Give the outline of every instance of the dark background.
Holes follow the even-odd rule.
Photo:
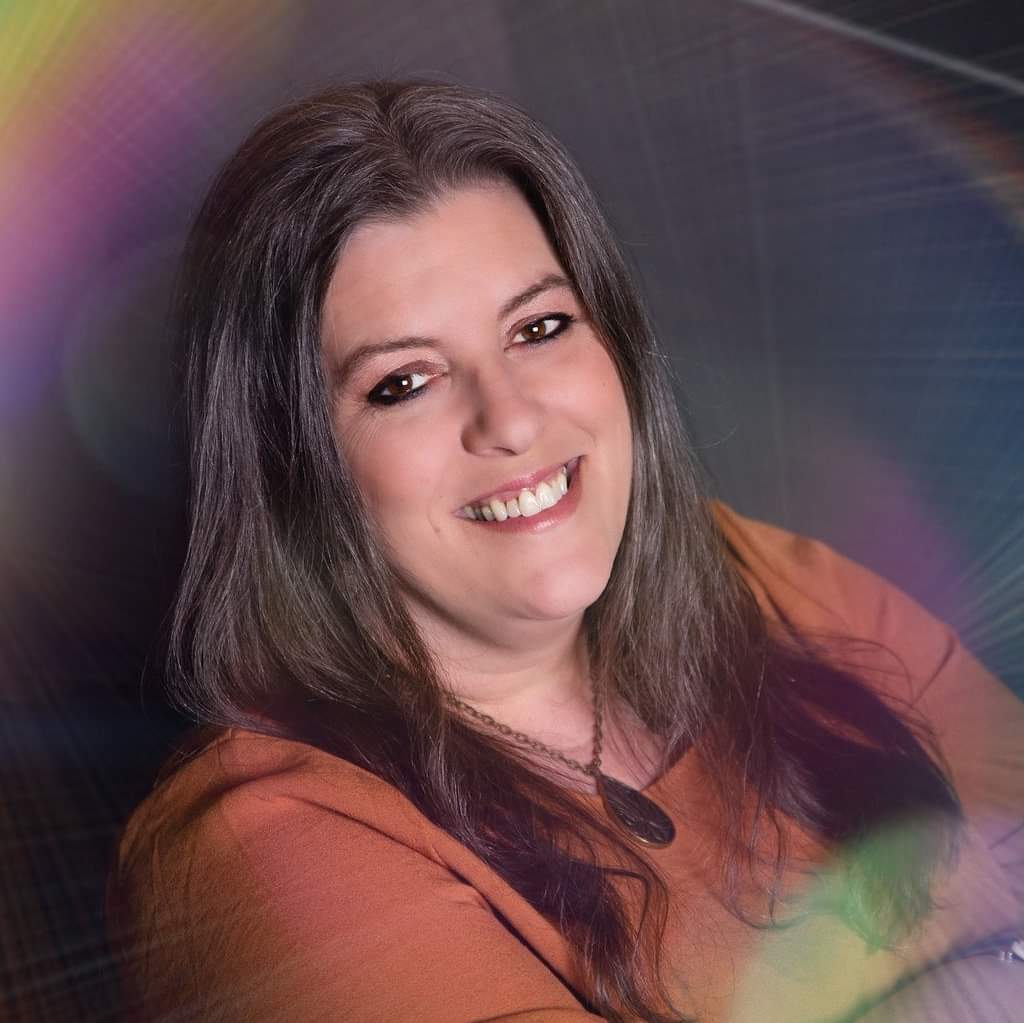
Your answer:
[[[739,0],[539,0],[160,3],[18,2],[0,11],[0,323],[0,1000],[2,1020],[113,1020],[118,1005],[102,923],[102,891],[115,831],[146,789],[183,724],[161,705],[158,637],[182,554],[183,469],[173,429],[165,310],[181,238],[213,172],[265,112],[331,79],[424,72],[491,88],[521,102],[565,140],[589,175],[628,251],[652,309],[700,449],[721,495],[741,511],[821,538],[890,578],[956,627],[991,668],[1024,694],[1024,400],[1024,6],[1017,2],[743,2]]]

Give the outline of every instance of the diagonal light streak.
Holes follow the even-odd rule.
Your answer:
[[[782,0],[738,0],[747,6],[763,9],[784,17],[839,35],[856,40],[874,48],[893,53],[1002,90],[1024,98],[1024,82],[1012,76],[980,66],[970,61],[955,57],[903,40],[897,39],[878,31],[855,25],[834,16],[810,10],[800,5]]]

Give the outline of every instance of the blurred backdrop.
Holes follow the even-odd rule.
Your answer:
[[[894,581],[954,626],[989,666],[1024,694],[1024,7],[1020,3],[877,0],[786,3],[769,0],[222,0],[218,2],[7,0],[0,8],[0,1019],[32,1021],[117,1019],[118,1004],[102,922],[102,887],[116,829],[145,791],[183,724],[160,703],[159,635],[182,554],[183,470],[174,425],[165,310],[183,235],[213,173],[265,112],[330,80],[415,72],[487,87],[518,100],[562,137],[589,175],[641,279],[702,457],[721,496],[741,511],[821,538]]]

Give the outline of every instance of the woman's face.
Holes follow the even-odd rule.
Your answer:
[[[632,456],[630,417],[618,374],[530,207],[512,185],[489,183],[459,188],[425,211],[395,222],[366,222],[346,242],[329,289],[324,312],[324,359],[333,394],[333,421],[339,444],[419,623],[501,642],[526,622],[577,620],[605,588],[622,535],[631,485]],[[559,472],[565,467],[568,490],[561,494]]]

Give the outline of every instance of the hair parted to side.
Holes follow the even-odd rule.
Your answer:
[[[725,890],[753,859],[756,829],[786,816],[829,843],[851,842],[909,814],[956,818],[957,803],[939,766],[910,727],[867,687],[798,644],[769,632],[713,521],[652,332],[617,245],[589,188],[560,143],[518,107],[492,95],[451,84],[382,81],[332,88],[272,115],[258,127],[216,178],[186,247],[179,302],[185,403],[191,462],[190,542],[171,629],[169,669],[173,698],[198,720],[289,735],[350,760],[398,787],[426,816],[478,854],[562,931],[579,959],[582,1003],[607,1020],[680,1020],[661,980],[661,941],[669,897],[658,871],[594,810],[532,765],[515,745],[452,714],[444,699],[444,676],[413,624],[333,438],[320,335],[322,305],[343,243],[357,223],[412,215],[461,185],[494,178],[515,184],[532,207],[618,369],[632,415],[635,476],[625,532],[606,590],[584,617],[595,681],[666,741],[661,772],[695,739],[722,807],[735,809],[756,792],[753,816],[724,813]],[[848,922],[879,943],[911,924],[928,906],[928,870],[940,860],[947,843],[923,841],[900,876],[853,878],[863,898],[847,899]],[[644,910],[635,918],[621,888],[638,883]],[[858,734],[827,725],[838,716]]]

